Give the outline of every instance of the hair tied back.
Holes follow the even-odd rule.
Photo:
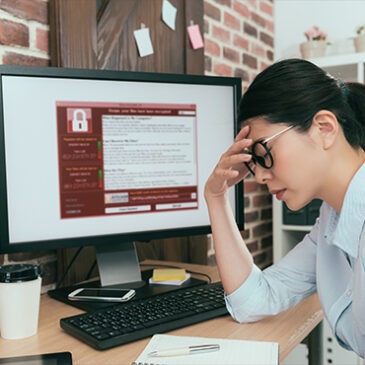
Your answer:
[[[339,86],[341,90],[345,96],[347,98],[348,98],[350,93],[348,88],[346,84],[344,82],[340,81],[339,82]]]

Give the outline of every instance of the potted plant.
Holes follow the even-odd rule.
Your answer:
[[[354,37],[354,44],[356,52],[365,52],[365,24],[363,25],[361,25],[356,28],[356,37]]]
[[[324,56],[326,52],[327,41],[327,33],[316,25],[315,25],[303,33],[307,39],[307,41],[300,44],[300,50],[303,58],[307,59],[312,58],[320,57]]]

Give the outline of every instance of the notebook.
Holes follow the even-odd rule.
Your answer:
[[[253,341],[197,337],[156,334],[152,338],[144,350],[132,365],[144,364],[145,365],[215,365],[279,365],[279,347],[278,343],[271,342]],[[148,356],[155,351],[160,351],[185,348],[189,346],[206,345],[209,344],[215,344],[219,345],[219,350],[208,352],[196,352],[192,354],[175,356],[158,357]]]

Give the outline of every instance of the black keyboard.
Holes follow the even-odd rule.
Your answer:
[[[222,316],[228,313],[225,304],[223,290],[221,283],[212,283],[190,288],[183,288],[166,293],[113,306],[108,308],[61,319],[59,324],[66,332],[98,350],[103,350],[148,337],[156,333],[161,333]]]

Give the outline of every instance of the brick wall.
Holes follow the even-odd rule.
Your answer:
[[[255,75],[273,61],[273,4],[271,0],[205,0],[205,27],[204,31],[205,43],[205,64],[206,74],[211,75],[234,76],[241,77],[244,89]],[[49,66],[48,37],[48,25],[47,0],[0,0],[0,64],[6,64],[36,66]],[[271,200],[265,189],[259,185],[251,178],[245,182],[245,230],[243,234],[256,262],[261,266],[267,266],[272,260],[272,229]],[[24,261],[42,263],[45,273],[43,282],[47,291],[47,285],[55,282],[56,266],[56,257],[54,252],[45,252],[16,254],[0,256],[0,264],[4,263]]]
[[[205,24],[204,34],[205,40],[205,74],[210,75],[233,76],[242,78],[243,91],[257,74],[273,62],[274,56],[274,25],[273,0],[204,0]],[[242,234],[250,250],[253,254],[256,263],[262,268],[272,263],[272,208],[271,197],[268,193],[266,187],[258,185],[252,177],[245,182],[245,230]],[[214,263],[214,252],[211,248],[210,253]]]
[[[47,66],[49,63],[48,46],[48,29],[49,31],[48,21],[47,0],[0,0],[0,63],[5,64],[35,66]]]

